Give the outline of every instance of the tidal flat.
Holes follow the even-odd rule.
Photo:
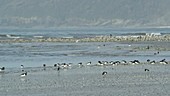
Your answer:
[[[0,76],[0,90],[1,96],[54,96],[58,95],[65,96],[111,96],[147,96],[169,96],[170,94],[169,89],[170,91],[170,65],[162,65],[158,64],[154,65],[146,64],[142,64],[140,65],[129,65],[107,66],[93,66],[75,67],[68,69],[63,69],[59,71],[56,70],[52,67],[48,67],[45,71],[42,67],[34,68],[25,68],[25,69],[28,73],[29,74],[25,77],[20,77],[21,72],[19,71],[12,72],[8,73],[1,73]],[[109,73],[104,76],[102,74],[103,71],[107,71]],[[148,72],[144,71],[145,67],[146,68],[150,70]]]
[[[59,40],[65,40],[61,42],[55,41],[55,38],[49,39],[50,38],[42,39],[24,39],[18,38],[10,38],[0,41],[0,62],[1,60],[0,68],[5,66],[5,71],[0,73],[0,92],[1,96],[59,96],[57,95],[66,96],[169,96],[170,84],[170,51],[169,36],[165,36],[137,37],[127,37],[129,38],[119,37],[101,36],[93,38],[86,38],[76,39],[72,38],[56,39]],[[24,72],[29,73],[23,77],[20,76]],[[108,73],[106,75],[102,75],[103,71]],[[87,62],[91,62],[91,64],[87,66]],[[70,65],[67,67],[62,67],[68,64]],[[20,68],[21,64],[25,67]],[[140,62],[131,62],[136,60]],[[57,67],[53,66],[57,63]],[[33,40],[39,40],[37,41],[31,41]],[[165,61],[162,63],[161,61]],[[154,63],[150,63],[154,61]],[[43,65],[47,65],[44,67]]]

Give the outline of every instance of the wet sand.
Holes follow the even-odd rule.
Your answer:
[[[28,73],[29,74],[25,77],[20,77],[21,72],[19,70],[14,72],[5,73],[1,73],[0,76],[0,90],[1,96],[60,96],[114,96],[169,96],[170,94],[170,65],[162,65],[158,64],[154,65],[146,64],[143,64],[139,65],[130,65],[108,66],[91,66],[81,67],[75,66],[71,68],[67,69],[63,69],[59,71],[55,70],[55,68],[51,67],[46,68],[46,70],[42,70],[44,69],[40,67],[38,68],[25,68],[25,69]],[[102,76],[102,71],[107,71],[108,75]],[[148,68],[150,70],[148,72],[144,71],[145,68]]]

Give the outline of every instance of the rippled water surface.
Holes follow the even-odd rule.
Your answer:
[[[33,66],[37,67],[40,66],[45,63],[46,64],[50,66],[53,66],[53,64],[58,63],[71,63],[78,64],[79,62],[83,62],[85,63],[90,61],[94,63],[97,63],[97,61],[106,61],[127,60],[132,60],[137,59],[141,61],[141,62],[145,62],[148,59],[156,60],[160,60],[165,58],[170,60],[170,55],[169,50],[165,50],[160,51],[160,54],[156,55],[153,53],[157,52],[156,47],[166,48],[167,47],[169,48],[170,45],[162,44],[165,46],[160,46],[156,45],[153,43],[148,44],[142,43],[143,44],[137,43],[139,44],[132,43],[129,47],[129,43],[118,43],[114,42],[102,43],[96,43],[92,42],[90,43],[22,43],[0,44],[0,56],[1,66],[10,67],[20,67],[20,65],[24,65],[29,67],[33,67]],[[146,48],[148,45],[155,46],[152,50],[142,50],[142,48]]]

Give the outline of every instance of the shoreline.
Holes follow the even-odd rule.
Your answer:
[[[129,35],[127,36],[98,36],[94,37],[80,38],[59,38],[55,37],[57,38],[53,37],[52,39],[52,37],[46,38],[34,38],[30,39],[20,38],[11,38],[3,40],[4,39],[0,40],[0,43],[25,43],[40,42],[55,42],[68,43],[72,43],[76,42],[74,43],[83,42],[132,42],[147,41],[170,41],[170,35],[140,35],[132,36],[134,35]]]
[[[33,67],[29,66],[23,68],[22,70],[24,70],[28,72],[34,72],[53,71],[51,70],[55,71],[74,70],[84,68],[107,68],[105,67],[110,68],[123,67],[132,66],[130,67],[135,66],[168,66],[170,65],[170,61],[168,59],[167,61],[165,60],[161,61],[163,60],[158,61],[154,60],[148,61],[150,62],[146,61],[141,61],[141,62],[138,60],[128,60],[130,61],[122,60],[119,61],[117,60],[113,61],[102,61],[94,62],[88,65],[89,62],[81,62],[81,64],[77,63],[69,62],[71,63],[62,63],[60,62],[56,63],[56,66],[50,64],[48,65],[47,63],[46,67],[40,66]],[[19,67],[10,67],[12,68],[5,67],[5,70],[4,71],[0,71],[0,75],[5,74],[12,74],[21,73],[21,68]],[[57,70],[58,67],[60,67],[60,70]]]

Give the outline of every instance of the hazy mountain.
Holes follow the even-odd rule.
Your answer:
[[[79,26],[93,26],[91,27],[98,26],[120,27],[137,26],[166,26],[170,25],[170,11],[169,13],[170,5],[170,0],[0,0],[0,26],[3,27],[56,27]]]

